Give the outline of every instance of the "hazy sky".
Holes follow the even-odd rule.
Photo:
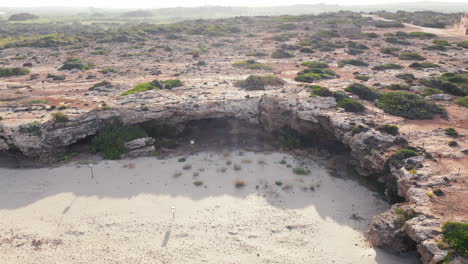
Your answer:
[[[188,6],[218,5],[227,6],[273,6],[282,5],[305,4],[312,4],[321,3],[332,4],[349,5],[362,4],[366,5],[371,4],[393,3],[404,2],[419,2],[416,0],[226,0],[223,1],[219,0],[149,0],[16,0],[10,1],[4,0],[0,0],[0,6],[28,7],[35,6],[68,6],[99,7],[122,8],[150,8],[165,7]],[[468,0],[435,0],[439,2],[461,2],[466,3]]]

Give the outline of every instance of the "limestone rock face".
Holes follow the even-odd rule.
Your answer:
[[[124,154],[126,158],[133,158],[141,156],[146,156],[151,154],[155,152],[156,150],[154,146],[154,142],[155,142],[154,138],[148,137],[144,137],[146,138],[140,138],[126,143],[125,146],[128,150],[128,153]]]
[[[408,238],[404,231],[402,221],[397,216],[394,212],[396,208],[395,205],[392,209],[377,216],[372,219],[370,226],[370,230],[368,233],[368,237],[372,245],[377,247],[382,248],[392,249],[399,252],[404,252],[410,250],[414,245],[414,241]]]
[[[384,169],[390,149],[401,148],[397,145],[405,138],[401,136],[394,136],[375,130],[373,124],[376,118],[372,115],[361,115],[337,110],[335,98],[329,97],[309,97],[307,92],[302,96],[285,93],[258,96],[225,94],[214,98],[209,92],[202,91],[197,94],[154,93],[130,95],[116,99],[117,106],[104,111],[75,112],[67,122],[59,123],[51,121],[14,125],[0,124],[0,151],[17,150],[25,156],[33,158],[44,157],[89,136],[96,134],[106,121],[115,117],[120,118],[124,124],[136,124],[150,121],[159,124],[182,125],[186,121],[216,118],[235,118],[251,124],[259,125],[267,131],[272,132],[290,128],[312,136],[319,143],[325,145],[329,142],[331,147],[338,141],[349,148],[357,170],[362,176],[375,177],[388,182],[396,182],[397,193],[409,202],[418,216],[402,222],[401,216],[396,214],[395,205],[388,211],[372,219],[369,235],[370,242],[375,246],[404,251],[417,247],[424,263],[439,263],[447,253],[437,247],[437,237],[440,233],[441,223],[431,217],[428,207],[429,199],[426,194],[428,186],[432,183],[427,180],[430,176],[431,172],[423,157],[413,157],[403,162],[418,168],[416,175],[410,173],[404,168],[399,169],[391,167],[389,171]],[[129,151],[125,156],[130,158],[155,153],[154,138],[141,138],[125,144]]]

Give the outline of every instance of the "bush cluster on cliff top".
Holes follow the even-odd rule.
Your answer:
[[[363,105],[359,102],[353,99],[349,98],[344,98],[336,102],[339,104],[337,105],[339,108],[343,108],[346,112],[352,112],[356,113],[364,111],[365,109],[364,105]]]
[[[446,72],[434,79],[426,79],[420,80],[420,83],[428,87],[438,88],[446,93],[452,94],[457,96],[461,96],[468,95],[468,75],[449,72]]]
[[[432,119],[436,113],[445,116],[446,116],[447,112],[443,107],[435,104],[426,100],[418,95],[406,92],[399,91],[389,92],[382,95],[376,102],[377,107],[381,108],[387,113],[394,115],[403,117],[409,119]]]
[[[266,85],[267,86],[282,86],[286,83],[282,79],[273,75],[262,76],[256,75],[250,75],[244,80],[236,81],[235,86],[243,88],[247,90],[264,90]]]
[[[398,21],[378,21],[375,25],[376,27],[381,28],[403,28],[404,26],[404,24]]]
[[[303,82],[311,83],[321,79],[332,79],[336,77],[337,76],[335,72],[330,69],[324,68],[309,68],[311,69],[306,69],[302,71],[298,72],[297,76],[295,78],[296,81]]]
[[[148,137],[147,133],[139,126],[124,126],[122,122],[117,119],[113,119],[110,124],[109,124],[98,131],[97,135],[93,138],[92,143],[95,151],[103,154],[104,158],[113,160],[120,159],[122,155],[128,151],[125,147],[125,143],[139,138]]]
[[[468,109],[468,96],[464,96],[466,97],[462,97],[457,99],[456,100],[455,102],[459,105],[465,107],[467,107]]]
[[[18,76],[30,74],[30,70],[26,68],[20,67],[0,67],[0,77]]]
[[[137,85],[133,88],[124,92],[119,96],[122,96],[129,95],[134,93],[141,92],[148,90],[161,89],[169,89],[169,90],[173,88],[182,86],[183,84],[181,80],[177,79],[172,79],[174,80],[168,80],[164,81],[154,80],[150,82],[145,83],[141,83]]]
[[[458,254],[465,257],[468,257],[468,223],[456,222],[447,222],[443,224],[442,229],[444,237],[443,242],[447,243],[449,247],[453,253]]]

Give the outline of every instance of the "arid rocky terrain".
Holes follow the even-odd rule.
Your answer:
[[[9,155],[46,164],[73,159],[75,146],[88,143],[116,116],[126,125],[141,125],[154,140],[136,142],[127,156],[162,154],[167,148],[159,144],[158,126],[166,124],[182,131],[188,122],[212,119],[234,119],[262,129],[268,134],[279,136],[286,144],[285,149],[301,149],[304,138],[315,146],[334,148],[338,144],[351,154],[352,162],[359,174],[384,184],[386,195],[393,205],[388,211],[374,217],[370,224],[369,241],[375,246],[399,252],[417,250],[423,263],[464,262],[463,254],[456,253],[444,241],[442,226],[445,222],[466,222],[468,218],[468,75],[467,37],[455,34],[448,29],[433,29],[409,24],[392,26],[379,17],[340,12],[314,16],[242,17],[214,20],[198,20],[165,25],[145,24],[119,27],[93,32],[86,28],[70,37],[65,32],[42,38],[26,33],[25,37],[9,36],[0,52],[1,67],[24,67],[31,71],[23,75],[0,77],[0,150]]]

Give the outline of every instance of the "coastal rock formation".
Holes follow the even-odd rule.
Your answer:
[[[369,238],[374,246],[394,249],[400,251],[406,251],[416,247],[424,263],[439,263],[447,253],[437,247],[436,239],[440,232],[441,223],[431,217],[428,207],[429,199],[425,194],[427,176],[431,171],[422,156],[405,160],[404,163],[419,167],[418,175],[411,174],[403,168],[395,168],[390,166],[387,172],[385,166],[390,153],[399,148],[402,143],[406,142],[404,138],[380,132],[374,129],[375,123],[372,115],[358,115],[337,110],[335,100],[331,97],[296,97],[280,94],[238,98],[222,98],[218,100],[205,100],[201,93],[188,98],[182,98],[175,104],[173,100],[163,104],[151,105],[152,99],[161,102],[160,98],[148,96],[121,98],[119,108],[107,110],[95,110],[79,114],[64,123],[52,120],[42,123],[32,123],[15,126],[8,126],[4,124],[0,127],[0,151],[16,150],[26,157],[40,159],[54,152],[95,134],[107,119],[118,117],[126,124],[153,122],[160,124],[177,124],[192,120],[199,120],[209,118],[236,118],[262,127],[265,131],[273,132],[288,128],[317,139],[317,143],[332,146],[338,142],[349,149],[357,170],[363,176],[376,177],[378,181],[390,183],[396,182],[397,194],[409,202],[407,210],[411,209],[416,217],[402,220],[396,213],[397,204],[390,210],[377,216],[372,220]],[[142,138],[126,143],[129,150],[127,157],[147,155],[155,151],[153,138]],[[146,108],[138,107],[140,100],[145,100]]]

